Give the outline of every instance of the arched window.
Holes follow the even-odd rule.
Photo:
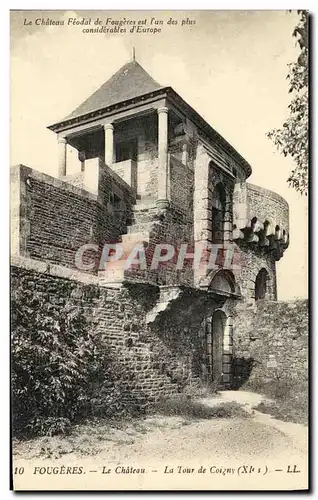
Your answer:
[[[224,187],[222,183],[218,183],[214,188],[212,196],[212,243],[217,244],[223,243],[224,239],[224,225],[225,205],[226,195]]]
[[[269,277],[268,273],[265,268],[262,268],[259,272],[256,277],[255,284],[255,301],[260,300],[265,298],[267,290],[267,284]]]

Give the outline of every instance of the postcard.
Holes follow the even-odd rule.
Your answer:
[[[17,491],[249,491],[308,490],[308,288],[307,284],[308,98],[308,12],[279,10],[106,11],[12,10],[11,15],[11,329],[12,488]]]

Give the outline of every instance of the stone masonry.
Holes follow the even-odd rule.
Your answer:
[[[276,263],[289,245],[289,215],[287,203],[277,194],[246,182],[252,170],[247,161],[171,88],[161,86],[134,60],[124,66],[106,83],[67,117],[49,128],[58,135],[58,178],[43,174],[23,165],[13,166],[11,174],[11,214],[12,286],[40,287],[44,294],[49,284],[47,299],[60,306],[76,298],[87,309],[94,334],[101,335],[127,373],[127,390],[138,392],[146,399],[152,401],[163,395],[180,392],[194,385],[209,384],[230,387],[238,375],[233,355],[240,357],[254,350],[251,336],[256,327],[253,321],[244,322],[244,314],[250,315],[261,302],[277,301]],[[122,244],[124,255],[105,266],[103,260],[105,245]],[[150,267],[159,245],[174,247],[175,254],[155,268]],[[127,253],[137,246],[145,256],[146,268],[136,265],[125,268]],[[274,327],[271,334],[278,352],[295,345],[284,341],[285,330]],[[70,176],[67,166],[69,148],[78,149],[78,171]],[[205,249],[200,266],[193,269],[194,252],[201,247]],[[175,266],[182,245],[186,246],[184,266]],[[267,348],[259,338],[258,345],[267,360]],[[297,369],[306,371],[304,357],[300,357]],[[206,267],[215,251],[217,257],[212,267]],[[264,363],[259,373],[270,376]],[[279,354],[277,358],[280,363],[285,355]],[[79,254],[83,267],[78,266]]]

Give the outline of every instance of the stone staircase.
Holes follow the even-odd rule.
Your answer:
[[[174,301],[179,298],[182,293],[182,288],[175,286],[160,286],[160,296],[158,301],[154,307],[147,313],[146,320],[146,324],[151,324],[155,322],[162,313],[167,311]]]
[[[149,259],[151,255],[147,255],[146,251],[149,245],[151,233],[152,229],[156,223],[155,218],[157,211],[155,203],[151,200],[145,200],[141,199],[136,201],[136,203],[133,207],[131,225],[127,226],[127,233],[121,235],[121,247],[123,251],[120,259],[107,262],[106,269],[98,272],[99,282],[100,286],[113,286],[118,287],[127,279],[137,282],[150,282],[152,277],[155,279],[155,274],[146,269],[142,269],[138,266],[129,266],[128,270],[128,257],[142,259],[141,254],[138,255],[138,249],[145,254],[146,263],[149,268]]]

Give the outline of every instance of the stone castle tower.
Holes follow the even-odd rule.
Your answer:
[[[138,374],[134,388],[154,397],[180,389],[180,385],[199,380],[215,381],[224,386],[230,386],[235,376],[233,369],[233,340],[236,334],[235,317],[261,299],[277,300],[275,262],[281,258],[289,242],[289,214],[287,202],[272,191],[247,183],[252,170],[245,159],[170,87],[162,87],[134,60],[121,68],[92,95],[65,118],[49,127],[58,137],[58,179],[20,165],[12,168],[12,264],[17,267],[36,274],[39,281],[44,274],[57,284],[66,279],[80,288],[89,285],[98,291],[97,298],[88,305],[94,313],[98,331],[102,333],[123,362],[127,370]],[[121,243],[125,255],[133,248],[144,249],[147,267],[125,266],[121,257],[105,269],[95,265],[103,252],[104,244]],[[177,267],[175,258],[167,259],[156,268],[149,265],[158,248],[162,251],[167,244],[180,253],[180,248],[184,248],[184,265]],[[197,247],[217,249],[213,267],[191,265],[191,251]],[[68,173],[68,154],[75,148],[78,152],[78,168],[76,173]],[[83,266],[79,269],[76,259],[80,248]],[[55,294],[62,294],[58,285],[54,286]],[[101,311],[107,302],[107,316]]]

